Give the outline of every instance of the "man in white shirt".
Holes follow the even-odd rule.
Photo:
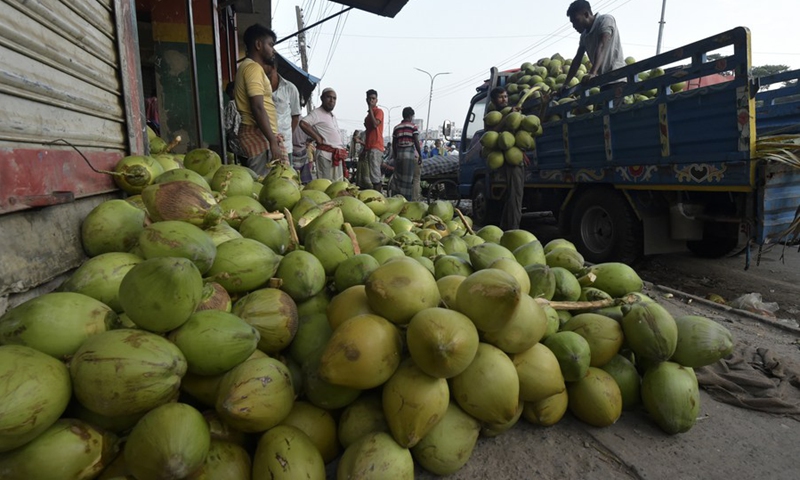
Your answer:
[[[336,92],[329,87],[323,90],[321,95],[322,105],[314,110],[300,121],[300,128],[316,142],[315,162],[318,178],[326,178],[332,181],[343,180],[344,163],[348,155],[336,117],[332,114],[337,100]]]
[[[269,73],[269,77],[273,92],[272,97],[275,105],[277,116],[277,131],[283,138],[283,143],[288,155],[290,163],[292,161],[292,142],[293,134],[299,123],[301,110],[300,99],[298,90],[296,86],[278,74],[277,68],[272,68]]]

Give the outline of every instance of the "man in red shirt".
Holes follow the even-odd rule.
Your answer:
[[[359,186],[362,188],[370,188],[381,191],[382,187],[382,180],[381,165],[383,157],[384,149],[383,129],[384,125],[384,115],[382,109],[378,107],[378,97],[377,92],[373,89],[366,91],[366,99],[368,106],[368,112],[364,122],[365,128],[364,161],[360,162],[359,169],[367,171],[359,171]]]

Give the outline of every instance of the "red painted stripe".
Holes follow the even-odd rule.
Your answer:
[[[67,202],[74,198],[86,197],[118,189],[111,176],[94,172],[80,155],[73,150],[31,149],[0,149],[0,214]],[[112,170],[123,154],[119,152],[83,152],[94,167],[99,170]]]

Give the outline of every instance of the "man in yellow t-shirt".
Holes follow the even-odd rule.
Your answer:
[[[236,74],[234,94],[237,107],[242,118],[239,136],[240,144],[247,157],[246,165],[260,176],[267,175],[266,165],[269,158],[281,158],[277,135],[277,114],[272,98],[272,88],[266,72],[275,67],[275,56],[274,45],[277,37],[273,31],[259,24],[254,24],[245,31],[243,39],[246,47],[246,57],[241,63]]]

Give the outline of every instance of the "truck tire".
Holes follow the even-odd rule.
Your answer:
[[[486,195],[486,186],[485,179],[481,178],[474,182],[472,189],[472,218],[476,225],[483,226],[491,224],[495,225],[499,224],[502,212],[502,203],[494,200],[489,199]]]
[[[571,231],[574,243],[587,262],[598,263],[613,261],[631,263],[642,257],[643,247],[643,232],[642,225],[625,197],[618,192],[610,189],[593,189],[580,194],[572,210],[571,223]]]
[[[705,222],[703,239],[695,241],[687,241],[687,247],[695,256],[706,258],[721,258],[727,256],[733,256],[741,252],[746,246],[746,242],[740,242],[739,225],[734,223]]]

